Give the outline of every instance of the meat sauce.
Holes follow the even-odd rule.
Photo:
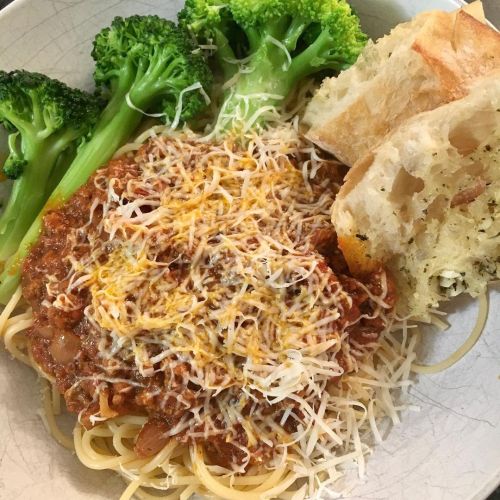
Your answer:
[[[71,253],[81,259],[89,255],[89,247],[84,234],[77,243],[68,241],[69,230],[79,228],[87,224],[94,199],[104,196],[104,192],[95,189],[95,175],[61,208],[49,211],[45,216],[41,236],[24,263],[22,277],[23,295],[33,308],[34,324],[28,335],[32,357],[43,371],[55,378],[58,390],[64,395],[69,411],[79,413],[83,425],[92,427],[91,415],[99,412],[106,417],[128,414],[146,415],[149,419],[140,432],[135,447],[139,456],[146,457],[157,453],[168,441],[166,432],[178,423],[187,410],[185,405],[180,408],[174,399],[165,401],[163,394],[166,385],[177,385],[184,401],[194,406],[197,401],[196,388],[183,385],[183,370],[189,370],[189,366],[179,365],[174,373],[166,375],[163,371],[144,378],[134,366],[118,364],[98,357],[98,344],[101,340],[83,314],[91,298],[85,288],[72,291],[65,311],[54,307],[48,299],[48,287],[66,290],[68,283],[69,263],[66,257]],[[324,256],[320,262],[324,270],[331,273],[331,268],[337,272],[336,278],[353,299],[343,322],[352,322],[370,312],[369,296],[359,282],[347,275],[347,267],[338,248],[334,232],[322,229],[312,237],[317,251]],[[243,463],[244,453],[223,435],[215,435],[200,441],[210,462],[228,468],[232,462]],[[376,341],[384,326],[382,320],[363,317],[355,326],[347,328],[349,342],[354,348]],[[115,190],[119,195],[127,182],[139,175],[136,162],[126,158],[111,160],[106,168],[108,178],[116,179]],[[375,272],[361,280],[372,294],[380,294],[385,273]],[[253,463],[265,460],[273,451],[266,445],[260,443],[250,449]],[[247,445],[245,432],[237,424],[231,434],[233,442]],[[297,404],[285,401],[268,409],[280,422],[284,407]],[[395,301],[394,285],[387,279],[385,301],[391,308]],[[339,362],[346,372],[352,369],[349,359],[341,351],[338,355]],[[97,226],[103,215],[96,211],[91,223]],[[290,420],[284,427],[287,432],[295,432],[294,425]],[[102,375],[112,378],[118,382],[102,382]],[[185,438],[181,434],[175,438],[181,441]]]

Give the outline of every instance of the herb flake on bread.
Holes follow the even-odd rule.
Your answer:
[[[429,320],[429,312],[442,301],[465,291],[475,297],[484,291],[489,281],[500,277],[500,71],[478,81],[467,97],[415,116],[398,127],[377,147],[356,164],[349,172],[332,209],[332,221],[337,232],[339,244],[352,271],[361,274],[383,263],[395,277],[399,291],[398,312],[400,316]]]

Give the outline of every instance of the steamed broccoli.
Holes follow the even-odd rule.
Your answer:
[[[199,44],[216,46],[214,57],[218,66],[228,80],[234,76],[234,84],[227,86],[217,125],[219,129],[228,130],[258,122],[260,112],[280,105],[302,78],[324,70],[341,71],[354,63],[365,44],[367,39],[361,30],[359,20],[345,0],[187,0],[184,8],[179,14],[179,23],[190,31]],[[237,75],[237,58],[241,59],[243,70]]]
[[[24,170],[28,163],[27,160],[22,157],[22,153],[18,151],[19,132],[15,132],[10,134],[8,138],[9,155],[5,161],[2,169],[4,174],[6,178],[13,180],[17,179],[23,174]]]
[[[167,121],[177,118],[184,120],[193,119],[206,105],[205,98],[199,88],[182,92],[197,84],[208,90],[211,84],[211,73],[203,56],[195,51],[195,46],[185,31],[179,28],[173,23],[155,16],[134,16],[127,18],[115,18],[110,27],[103,30],[96,36],[92,55],[96,64],[94,76],[99,92],[109,99],[90,141],[82,147],[67,173],[50,198],[65,200],[75,192],[98,167],[104,165],[122,144],[126,142],[139,124],[145,113],[162,114]]]
[[[15,180],[8,203],[0,219],[0,259],[1,267],[17,249],[22,239],[45,202],[49,194],[46,188],[55,177],[61,178],[69,160],[73,157],[77,147],[94,125],[100,112],[99,101],[93,97],[79,90],[69,88],[63,83],[40,74],[23,71],[6,72],[0,71],[0,121],[9,133],[8,141],[9,155],[3,166],[5,177]]]
[[[106,163],[121,145],[125,143],[138,126],[145,113],[161,114],[168,121],[190,120],[206,106],[205,96],[212,82],[212,75],[203,55],[198,49],[187,32],[171,22],[155,16],[134,16],[127,18],[116,17],[110,27],[103,30],[96,36],[92,55],[96,64],[94,76],[99,94],[110,100],[98,120],[90,139],[79,148],[77,155],[62,179],[55,188],[47,202],[47,206],[59,205],[68,199],[79,187],[83,185],[95,170]],[[8,262],[6,268],[0,276],[0,303],[5,303],[19,282],[19,268],[30,247],[39,235],[43,213],[39,213],[15,254]],[[32,211],[33,219],[39,209]]]

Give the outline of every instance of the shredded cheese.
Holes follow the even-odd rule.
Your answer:
[[[378,332],[371,343],[349,343],[347,331],[364,316],[350,313],[354,299],[316,248],[315,238],[323,231],[331,231],[330,210],[336,190],[325,169],[332,166],[290,124],[258,135],[248,134],[243,146],[235,140],[208,143],[189,132],[148,133],[149,142],[134,155],[140,171],[120,190],[104,169],[93,178],[99,202],[93,201],[87,223],[69,234],[75,245],[84,233],[91,252],[85,258],[68,257],[71,267],[66,293],[51,287],[52,279],[46,280],[51,306],[68,311],[74,291],[88,290],[91,300],[84,312],[90,326],[99,334],[98,353],[103,362],[134,367],[145,379],[162,370],[168,381],[182,375],[181,386],[165,385],[160,396],[187,410],[167,434],[186,441],[222,435],[247,457],[232,464],[232,474],[245,472],[254,448],[264,444],[274,450],[268,466],[275,471],[291,457],[300,461],[282,481],[292,484],[298,476],[310,478],[309,490],[325,474],[325,482],[339,476],[334,467],[354,457],[362,473],[367,446],[363,444],[358,426],[363,422],[377,434],[375,409],[380,407],[396,421],[398,409],[392,404],[389,390],[402,384],[390,371],[378,373],[364,359],[374,354]],[[382,277],[379,294],[352,278],[350,283],[369,299],[370,315],[389,327],[391,321],[386,282]],[[89,379],[100,384],[96,397],[100,409],[91,419],[111,427],[114,412],[108,405],[106,384],[134,385],[132,379],[94,376]],[[199,388],[196,405],[185,399],[181,389],[191,385]],[[264,411],[271,405],[283,404],[283,413]],[[242,442],[231,430],[240,425],[245,438]],[[197,474],[216,486],[201,469]],[[97,224],[93,221],[96,213],[103,214]],[[377,407],[368,405],[377,394]],[[355,376],[347,376],[345,371],[359,371]],[[125,459],[115,463],[124,467]]]

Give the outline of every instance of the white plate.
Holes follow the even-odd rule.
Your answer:
[[[406,413],[402,425],[393,429],[388,438],[369,460],[366,480],[354,488],[349,497],[363,499],[445,500],[484,499],[500,480],[500,293],[493,291],[487,331],[466,358],[443,374],[421,378],[412,392],[413,401],[422,411]],[[75,456],[60,447],[49,437],[36,413],[40,405],[36,377],[31,371],[0,352],[0,499],[62,499],[81,500],[118,498],[123,488],[123,482],[112,473],[91,471],[80,465]],[[173,17],[181,2],[172,0],[17,0],[0,14],[0,69],[24,68],[43,72],[76,86],[91,87],[91,43],[94,35],[117,15],[156,13],[164,17]],[[453,10],[459,3],[453,0],[352,0],[367,30],[373,35],[379,35],[396,23],[407,19],[419,11],[434,8]],[[429,360],[441,359],[459,345],[475,320],[475,308],[472,302],[463,299],[455,302],[453,319],[457,327],[447,332],[430,336],[424,349]]]

